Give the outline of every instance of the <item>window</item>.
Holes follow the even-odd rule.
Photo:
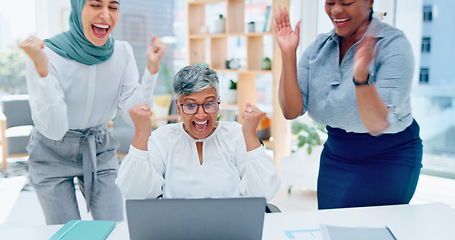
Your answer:
[[[185,32],[186,27],[180,23],[184,17],[184,10],[185,2],[182,0],[164,1],[158,0],[132,0],[122,2],[120,11],[121,15],[118,23],[112,35],[117,39],[127,41],[133,48],[137,65],[140,73],[142,74],[147,64],[147,60],[145,54],[149,45],[149,40],[152,35],[156,35],[168,46],[160,65],[160,72],[158,75],[158,80],[154,92],[155,95],[161,95],[171,93],[171,86],[174,73],[181,68],[184,63],[183,40],[182,36]]]
[[[431,48],[431,38],[429,37],[423,37],[422,40],[422,45],[421,52],[424,53],[429,53]]]
[[[27,93],[25,74],[25,65],[27,57],[24,51],[18,49],[18,44],[30,35],[36,33],[35,18],[35,7],[34,0],[26,0],[20,4],[17,4],[10,1],[0,1],[0,96],[14,94],[23,94]]]
[[[415,6],[416,11],[423,11],[423,20],[419,12],[409,12],[408,7],[414,2],[410,0],[397,1],[397,9],[403,9],[397,12],[397,17],[407,13],[412,15],[401,18],[401,29],[409,35],[414,36],[409,41],[414,41],[417,47],[418,36],[421,36],[421,47],[414,50],[415,57],[420,54],[420,74],[417,75],[419,84],[413,86],[411,99],[413,115],[420,126],[420,135],[423,141],[423,164],[422,173],[446,177],[455,178],[455,123],[454,119],[455,113],[455,70],[453,66],[453,55],[455,48],[447,39],[452,39],[455,34],[455,28],[447,28],[447,23],[453,22],[452,10],[455,6],[455,0],[425,0],[421,6]],[[406,22],[411,19],[416,24],[413,28]]]
[[[431,22],[432,20],[432,6],[430,5],[426,5],[428,6],[423,6],[423,21],[426,22]]]
[[[420,84],[428,84],[429,80],[429,69],[427,68],[421,68],[420,71],[420,75],[419,80]]]

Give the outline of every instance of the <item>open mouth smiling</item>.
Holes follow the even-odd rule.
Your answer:
[[[106,24],[102,24],[96,23],[98,24],[92,24],[92,29],[95,36],[99,38],[103,38],[106,37],[107,33],[109,32],[110,26],[111,25]]]
[[[350,18],[338,18],[340,19],[335,19],[333,20],[334,24],[338,27],[342,27],[346,25],[347,25],[350,20]]]
[[[207,129],[208,123],[210,121],[206,120],[201,122],[197,121],[193,121],[193,126],[194,126],[196,130],[201,131],[203,131]]]

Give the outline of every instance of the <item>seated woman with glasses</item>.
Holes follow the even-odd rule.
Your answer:
[[[236,122],[217,121],[220,101],[218,88],[219,80],[215,71],[205,66],[187,66],[180,70],[174,78],[173,87],[181,123],[164,125],[152,132],[151,117],[152,113],[147,105],[143,104],[136,105],[129,110],[136,128],[135,136],[128,154],[124,159],[121,164],[116,182],[125,198],[156,198],[161,195],[165,198],[238,197],[242,196],[255,197],[264,197],[269,201],[276,193],[280,185],[275,165],[271,157],[267,155],[256,134],[256,129],[263,114],[256,106],[248,104],[242,114],[243,118],[243,126]]]

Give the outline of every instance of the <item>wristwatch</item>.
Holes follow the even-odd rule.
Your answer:
[[[369,73],[368,76],[367,81],[360,83],[355,81],[355,76],[353,77],[353,81],[354,85],[358,86],[367,85],[371,86],[374,82],[374,77],[372,73]]]

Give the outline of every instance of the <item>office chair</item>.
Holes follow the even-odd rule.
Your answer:
[[[30,135],[34,125],[31,114],[28,95],[10,95],[1,97],[2,113],[0,116],[1,134],[2,156],[2,169],[7,170],[7,158],[12,158],[28,156],[28,152],[26,151],[26,147],[29,143]]]

